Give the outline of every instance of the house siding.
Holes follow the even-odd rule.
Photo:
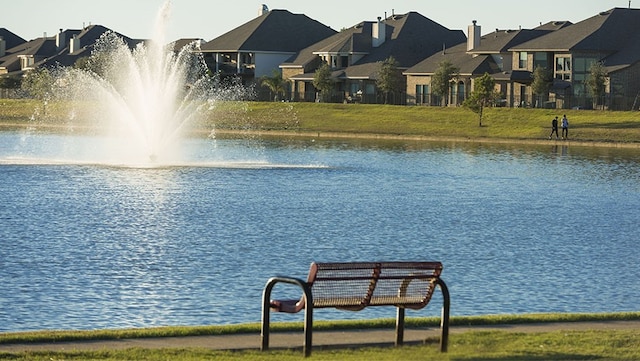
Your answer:
[[[623,70],[610,74],[610,82],[607,91],[610,95],[610,108],[614,110],[640,110],[640,98],[638,97],[640,94],[640,62],[639,62]]]

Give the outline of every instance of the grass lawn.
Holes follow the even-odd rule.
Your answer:
[[[462,139],[508,141],[518,142],[524,140],[537,141],[548,140],[551,118],[566,114],[570,122],[569,138],[574,142],[640,146],[640,112],[620,112],[589,110],[571,110],[504,108],[489,108],[485,110],[481,128],[478,124],[478,116],[465,108],[454,108],[353,104],[311,103],[226,102],[218,102],[191,126],[208,133],[214,128],[220,131],[257,131],[277,133],[323,135],[416,137],[444,139]],[[46,105],[33,100],[0,100],[0,129],[26,127],[59,128],[63,130],[70,124],[77,126],[97,126],[90,123],[90,104],[50,103]]]
[[[474,331],[451,334],[449,342],[449,352],[443,353],[438,352],[437,339],[429,340],[423,345],[411,345],[400,347],[367,347],[314,350],[311,359],[320,360],[506,360],[524,361],[559,360],[640,360],[640,329],[634,330],[597,330],[524,333],[500,331]],[[150,349],[132,348],[123,350],[80,351],[75,350],[26,352],[11,353],[0,351],[0,360],[206,360],[299,360],[303,358],[300,350],[271,350],[263,353],[256,350],[238,351],[219,351],[193,348],[175,349]],[[5,344],[24,342],[56,342],[72,340],[92,340],[145,337],[157,337],[243,333],[257,333],[260,328],[257,324],[228,326],[172,327],[126,330],[64,331],[49,331],[0,334],[0,348]],[[640,320],[640,312],[604,314],[549,314],[451,317],[452,325],[525,324],[527,323]],[[393,328],[393,319],[357,321],[320,321],[315,324],[314,329],[331,330],[357,328]],[[435,326],[438,322],[438,318],[409,318],[407,327]],[[302,323],[274,323],[272,329],[282,331],[295,330],[301,332]]]

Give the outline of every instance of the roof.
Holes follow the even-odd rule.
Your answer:
[[[541,37],[518,45],[511,48],[512,51],[535,51],[598,52],[613,52],[622,50],[637,40],[637,35],[640,31],[640,9],[622,8],[615,8],[602,12],[594,16]]]
[[[570,22],[557,22],[550,22],[533,29],[503,30],[497,29],[493,32],[482,36],[480,41],[480,45],[469,52],[476,54],[506,53],[513,47],[531,40],[551,33],[571,24]]]
[[[0,59],[0,67],[6,68],[8,72],[21,71],[20,58],[22,56],[34,57],[34,66],[54,66],[58,65],[69,66],[73,65],[78,58],[82,57],[89,56],[95,44],[102,35],[113,31],[101,25],[92,25],[79,30],[75,29],[62,31],[55,36],[38,38],[20,44],[12,48],[8,49],[6,55]],[[136,40],[114,32],[119,37],[131,48],[135,47],[142,40]],[[75,36],[79,39],[81,48],[74,53],[70,53],[70,39]],[[66,39],[64,47],[60,49],[56,43],[57,36],[62,36]]]
[[[407,69],[423,59],[439,51],[445,46],[450,46],[465,42],[466,37],[461,30],[450,30],[416,12],[410,12],[405,14],[393,15],[383,21],[386,26],[386,41],[378,47],[372,47],[372,29],[374,22],[369,21],[361,22],[350,28],[346,29],[303,50],[280,67],[303,67],[315,59],[318,53],[357,54],[364,55],[357,62],[343,70],[337,78],[353,78],[369,79],[374,78],[379,68],[378,63],[392,56],[397,60],[401,69]],[[306,74],[301,77],[308,77],[312,74]]]
[[[202,45],[201,50],[205,52],[276,52],[295,53],[308,46],[336,33],[336,31],[325,25],[302,14],[294,14],[286,10],[272,10],[214,39]]]
[[[443,47],[447,47],[466,42],[466,36],[462,30],[450,30],[416,12],[410,12],[403,15],[393,15],[385,20],[388,27],[387,32],[387,40],[377,48],[372,49],[370,53],[355,64],[362,64],[383,61],[392,55],[398,62],[400,68],[407,68],[414,65],[426,57],[442,50]]]
[[[405,75],[428,75],[432,74],[438,69],[441,62],[448,61],[455,67],[459,69],[459,74],[464,75],[475,75],[484,74],[485,72],[494,73],[498,71],[498,67],[491,55],[482,55],[474,56],[466,52],[467,44],[463,43],[437,53],[427,58],[404,72]]]
[[[459,69],[459,73],[465,75],[478,75],[486,73],[495,74],[495,79],[512,79],[521,75],[511,71],[500,72],[498,66],[491,56],[493,54],[500,54],[509,53],[509,48],[521,43],[540,37],[567,26],[568,22],[550,22],[534,29],[504,30],[497,29],[493,32],[485,35],[481,37],[479,45],[470,51],[467,51],[467,44],[464,43],[437,53],[412,67],[405,72],[406,75],[426,75],[433,74],[438,68],[442,61],[447,60]]]
[[[0,37],[4,38],[5,44],[5,49],[9,49],[17,46],[21,44],[26,42],[26,40],[5,28],[0,28]]]
[[[202,45],[204,43],[203,39],[197,38],[181,38],[169,44],[169,47],[175,52],[180,52],[184,47],[189,46],[194,43],[199,43],[197,44]]]

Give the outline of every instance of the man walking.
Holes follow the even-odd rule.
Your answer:
[[[554,134],[555,131],[556,139],[558,139],[558,117],[556,116],[552,121],[552,128],[551,133],[549,137],[549,139],[552,139],[552,135]]]

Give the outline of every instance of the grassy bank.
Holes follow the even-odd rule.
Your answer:
[[[429,340],[426,344],[401,347],[362,347],[355,349],[340,348],[314,351],[312,359],[321,360],[515,360],[521,361],[598,359],[603,360],[640,360],[640,330],[585,330],[581,331],[555,331],[531,333],[519,333],[495,331],[474,331],[451,334],[449,345],[449,352],[445,354],[438,352],[437,339]],[[0,352],[0,359],[23,360],[127,360],[135,359],[156,360],[201,360],[205,359],[228,360],[298,360],[303,358],[300,350],[273,350],[263,353],[254,350],[246,351],[216,351],[192,348],[178,349],[148,349],[133,348],[122,350],[81,351],[77,350],[59,351],[34,351],[14,353]],[[132,330],[68,331],[14,333],[0,334],[0,344],[23,342],[56,342],[74,340],[94,340],[122,338],[180,336],[240,333],[258,333],[259,324],[249,325],[197,327],[170,327]],[[452,317],[452,325],[479,325],[557,322],[640,320],[640,312],[627,313],[597,314],[546,314],[467,317]],[[331,322],[315,322],[314,329],[393,328],[393,320],[383,320]],[[407,327],[435,326],[438,320],[434,318],[410,318]],[[301,323],[281,324],[273,324],[275,331],[301,330]]]
[[[394,360],[473,361],[493,361],[616,360],[640,360],[640,332],[635,330],[629,331],[606,331],[562,331],[525,334],[502,332],[470,332],[450,336],[449,353],[439,353],[435,343],[416,346],[406,346],[398,348],[386,347],[366,347],[355,349],[331,349],[314,351],[310,360],[337,360],[350,361],[373,360],[381,361]],[[150,361],[161,360],[183,361],[208,360],[286,361],[303,359],[300,350],[273,350],[268,352],[250,351],[214,351],[203,349],[152,349],[133,348],[124,350],[76,351],[40,351],[12,354],[0,352],[0,359],[40,361],[65,360],[146,360]]]
[[[503,141],[546,140],[550,132],[550,122],[552,117],[566,114],[570,121],[570,138],[572,142],[599,143],[640,144],[640,112],[621,112],[574,110],[490,108],[485,111],[482,128],[478,124],[477,115],[464,108],[453,108],[351,104],[236,102],[218,102],[194,127],[207,132],[214,128],[221,131],[253,131],[319,134],[345,134],[357,136],[387,136],[465,139],[499,140]],[[0,100],[0,126],[5,128],[29,126],[34,127],[64,127],[72,122],[68,119],[73,117],[76,126],[92,126],[87,121],[91,106],[86,104],[72,108],[70,104],[60,103],[50,103],[45,106],[40,102],[29,100]]]
[[[157,337],[174,337],[260,333],[260,324],[241,324],[239,325],[184,326],[132,329],[114,329],[83,331],[70,330],[66,331],[40,331],[28,332],[0,333],[0,345],[12,343],[79,341]],[[555,314],[492,315],[482,316],[455,316],[450,319],[451,326],[473,326],[519,324],[570,322],[615,321],[635,321],[640,320],[640,312],[619,312],[621,313]],[[392,330],[395,326],[395,319],[377,319],[373,320],[314,321],[314,330],[342,330],[388,328]],[[417,318],[407,318],[406,324],[408,328],[439,327],[440,317],[419,317]],[[303,322],[292,322],[290,323],[275,323],[270,327],[275,332],[299,331],[303,329]]]

